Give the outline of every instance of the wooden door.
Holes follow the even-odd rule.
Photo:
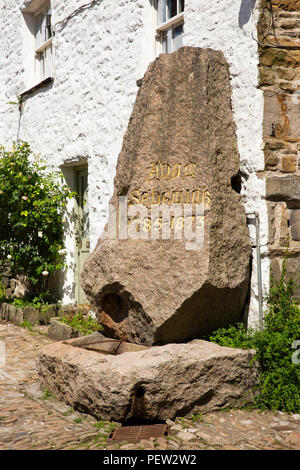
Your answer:
[[[77,303],[81,304],[86,302],[86,297],[80,283],[80,275],[85,261],[90,251],[89,226],[88,188],[88,171],[87,167],[78,169],[76,172],[77,188],[78,197],[77,198],[77,209],[76,245],[75,249],[76,253],[76,270],[75,277],[76,275],[75,295]]]

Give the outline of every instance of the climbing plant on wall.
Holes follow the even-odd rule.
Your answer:
[[[65,252],[63,245],[63,216],[68,199],[74,196],[66,185],[60,182],[58,172],[47,172],[47,167],[41,161],[39,156],[34,156],[28,143],[18,140],[9,151],[0,146],[0,213],[1,217],[0,232],[0,269],[7,265],[13,274],[25,276],[30,285],[30,292],[29,297],[35,297],[47,289],[47,284],[50,274],[63,268]]]

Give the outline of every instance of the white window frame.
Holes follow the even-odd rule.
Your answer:
[[[54,51],[52,42],[53,40],[53,30],[46,36],[46,31],[44,27],[43,41],[41,37],[37,43],[36,24],[38,15],[51,9],[52,0],[24,0],[20,8],[22,15],[22,39],[23,47],[24,69],[24,79],[25,89],[23,93],[42,84],[49,79],[53,80],[54,70]],[[44,58],[49,61],[46,65]],[[45,21],[44,26],[46,26]]]
[[[53,76],[53,59],[52,44],[53,34],[51,30],[51,36],[47,38],[47,13],[51,11],[51,5],[50,1],[46,1],[38,9],[34,11],[34,19],[35,53],[35,71],[36,81],[42,81],[49,77]],[[39,15],[43,15],[43,17],[40,26],[40,34],[45,36],[39,41],[37,30],[37,23]],[[51,29],[51,18],[50,20],[50,31]]]
[[[169,5],[169,0],[158,0],[158,25],[156,30],[157,34],[156,38],[160,43],[160,52],[170,53],[176,50],[183,45],[181,40],[181,45],[178,47],[176,47],[174,39],[174,32],[178,27],[183,26],[184,22],[184,10],[176,15],[170,18]],[[177,13],[180,9],[180,0],[176,0],[177,2]],[[166,42],[164,46],[164,39],[166,36]],[[183,32],[182,30],[181,37],[182,39]]]

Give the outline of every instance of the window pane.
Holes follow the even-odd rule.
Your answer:
[[[174,47],[174,51],[178,50],[183,44],[182,38],[183,30],[183,26],[182,24],[174,28],[173,33]]]
[[[170,30],[167,30],[167,53],[169,53],[173,52],[172,47],[172,29],[168,29]]]
[[[168,0],[168,19],[169,19],[177,15],[177,0]]]
[[[179,4],[178,9],[179,10],[178,13],[182,13],[184,10],[184,0],[178,0],[178,6]]]
[[[45,52],[42,52],[38,54],[38,57],[36,62],[37,66],[37,75],[39,79],[39,80],[43,80],[45,73]]]
[[[160,0],[161,4],[162,14],[161,22],[165,22],[167,19],[168,18],[167,13],[167,1],[169,0]]]
[[[41,34],[42,18],[42,14],[40,14],[35,17],[35,30],[36,44],[36,48],[37,48],[41,45],[43,41],[42,40]]]
[[[43,78],[46,78],[52,75],[52,45],[46,49],[45,52],[45,70],[44,72],[45,74]]]
[[[43,44],[46,40],[46,14],[44,13],[40,16],[42,16],[42,24],[41,26],[42,36],[41,38]]]
[[[162,51],[163,53],[167,53],[168,45],[167,46],[168,41],[167,36],[167,32],[164,31],[162,35]]]
[[[46,40],[50,39],[52,37],[51,22],[51,10],[48,10],[46,14]]]

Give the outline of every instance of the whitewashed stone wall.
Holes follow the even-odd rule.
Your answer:
[[[111,197],[117,159],[137,91],[136,80],[142,77],[148,65],[155,57],[155,36],[156,14],[152,0],[103,0],[79,12],[63,24],[57,24],[85,2],[77,0],[51,0],[52,23],[56,32],[53,39],[55,67],[53,84],[26,98],[21,118],[17,106],[7,105],[28,86],[28,65],[26,61],[29,45],[26,38],[24,21],[19,7],[25,3],[20,0],[0,0],[0,144],[9,145],[17,138],[28,141],[35,152],[41,152],[52,169],[87,159],[89,171],[89,194],[91,245],[92,250],[107,220],[108,212],[108,202]],[[266,206],[262,198],[265,190],[264,182],[257,179],[255,171],[263,169],[262,136],[262,121],[263,99],[261,92],[257,90],[258,76],[257,66],[258,62],[257,45],[251,34],[251,0],[217,0],[210,2],[203,0],[186,0],[184,34],[184,45],[213,48],[223,51],[230,65],[233,91],[233,106],[243,173],[247,176],[242,191],[247,211],[258,210],[261,218],[263,251],[267,242],[267,217]],[[64,286],[64,302],[73,302],[73,278],[74,238],[70,232],[66,240],[69,268]],[[257,300],[256,269],[253,270],[250,323],[255,323],[257,316]],[[267,289],[269,272],[267,258],[263,260],[264,283]],[[65,173],[68,179],[68,169]]]
[[[16,96],[26,89],[24,61],[27,45],[23,43],[24,25],[20,8],[23,2],[14,0],[0,0],[0,7],[0,142],[4,145],[9,145],[18,137],[29,142],[33,150],[42,154],[53,170],[63,164],[79,162],[83,158],[87,158],[89,171],[89,193],[91,249],[93,248],[105,224],[108,213],[108,203],[113,190],[113,181],[118,154],[121,148],[122,140],[137,92],[136,80],[142,77],[147,65],[155,56],[155,44],[153,39],[152,45],[144,31],[145,20],[155,13],[150,3],[142,0],[104,0],[80,12],[64,24],[55,26],[55,36],[53,40],[55,68],[53,85],[42,89],[25,100],[21,120],[17,106],[8,106],[7,101],[16,101]],[[88,2],[52,0],[52,25],[64,19],[80,5]],[[64,302],[72,301],[73,292],[74,238],[68,233],[66,243],[68,250],[67,263],[70,267],[65,285]]]

